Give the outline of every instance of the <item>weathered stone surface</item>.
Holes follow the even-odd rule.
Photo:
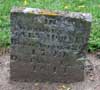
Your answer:
[[[84,64],[86,48],[91,26],[91,15],[89,14],[78,13],[70,12],[51,11],[39,9],[29,8],[13,8],[11,12],[11,33],[12,31],[11,40],[11,60],[10,64],[11,72],[11,78],[12,80],[21,81],[19,80],[26,81],[37,81],[37,80],[41,81],[62,82],[67,82],[67,83],[71,82],[75,82],[84,80]]]

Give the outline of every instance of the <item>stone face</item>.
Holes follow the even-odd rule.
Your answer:
[[[13,8],[11,12],[11,30],[12,34],[11,35],[11,58],[10,67],[11,71],[10,72],[11,76],[11,80],[22,81],[42,81],[61,82],[65,82],[67,83],[80,81],[84,80],[84,64],[86,48],[91,26],[91,15],[87,14],[70,12],[65,12],[44,10],[40,9],[28,8]]]

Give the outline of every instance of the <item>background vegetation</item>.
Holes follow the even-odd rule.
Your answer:
[[[71,11],[82,12],[87,12],[92,14],[93,18],[92,29],[90,37],[88,44],[88,50],[90,51],[94,51],[98,49],[100,49],[100,0],[0,0],[0,47],[9,47],[10,45],[10,11],[13,6],[28,7],[41,8],[55,10]]]

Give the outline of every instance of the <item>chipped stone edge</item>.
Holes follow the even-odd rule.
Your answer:
[[[47,10],[47,9],[39,9],[39,8],[29,8],[29,7],[14,7],[11,9],[11,13],[24,13],[25,14],[25,13],[31,13],[31,14],[35,14],[35,15],[49,15],[50,16],[50,14],[55,16],[65,16],[65,17],[76,18],[76,19],[81,19],[88,22],[92,22],[92,15],[90,13],[82,13],[82,12],[57,11],[57,10]],[[41,13],[41,11],[44,11],[45,13]],[[48,14],[49,11],[49,14]],[[46,13],[47,12],[47,13]]]

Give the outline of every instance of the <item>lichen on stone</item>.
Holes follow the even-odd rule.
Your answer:
[[[47,15],[52,16],[57,16],[58,14],[57,13],[46,10],[41,10],[39,14]]]

